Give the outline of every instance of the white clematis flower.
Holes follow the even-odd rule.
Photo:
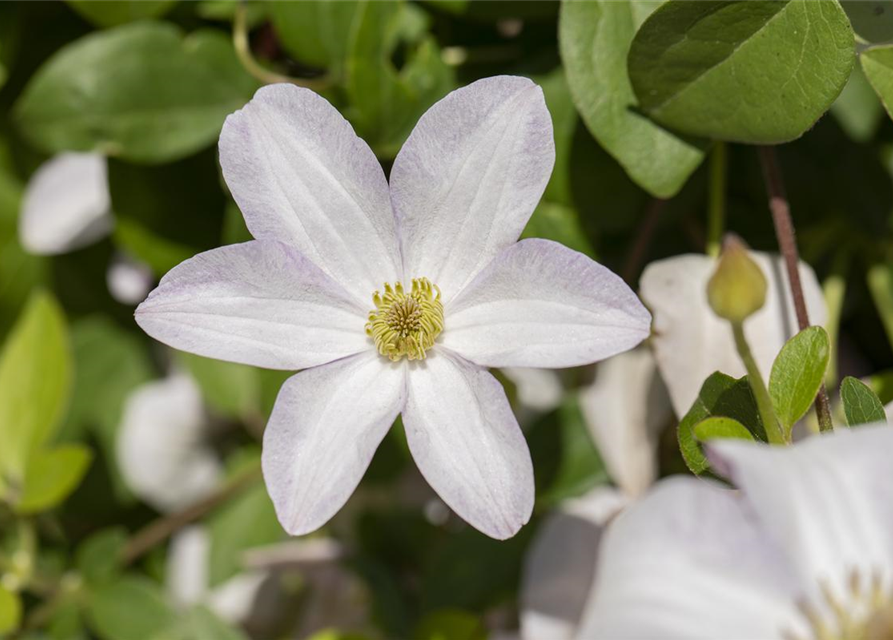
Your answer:
[[[595,361],[632,348],[647,336],[651,318],[634,294],[616,275],[581,254],[546,240],[516,241],[544,190],[554,161],[553,127],[540,89],[526,78],[495,76],[450,93],[423,116],[396,159],[388,182],[372,151],[329,103],[313,92],[290,85],[264,86],[247,106],[227,119],[220,137],[220,157],[224,176],[255,240],[203,253],[173,269],[137,311],[137,321],[149,335],[174,347],[212,357],[271,368],[305,369],[284,384],[264,436],[263,472],[281,523],[292,534],[309,533],[324,524],[349,498],[394,419],[402,413],[409,447],[424,477],[457,515],[496,539],[512,536],[530,517],[534,495],[532,466],[527,446],[501,387],[484,367],[568,367]]]
[[[716,259],[705,255],[682,255],[652,263],[646,269],[640,281],[640,296],[654,315],[654,334],[651,341],[662,376],[668,388],[674,409],[679,418],[686,414],[697,397],[704,380],[717,370],[735,377],[742,377],[746,372],[735,347],[729,323],[717,317],[709,307],[706,290],[708,281],[715,270]],[[767,293],[765,306],[744,323],[744,331],[749,340],[757,364],[767,380],[773,362],[786,340],[797,333],[797,323],[782,257],[772,254],[752,252],[751,256],[761,268],[767,280]],[[822,291],[813,271],[806,263],[800,263],[800,274],[807,308],[812,325],[822,325],[826,322],[827,312]]]
[[[19,222],[20,243],[28,252],[39,255],[54,255],[68,252],[88,245],[106,235],[112,227],[111,204],[108,183],[105,156],[93,153],[62,153],[50,159],[39,167],[27,185],[23,199]]]
[[[812,437],[787,448],[731,440],[714,442],[710,447],[713,464],[742,491],[734,492],[712,482],[685,477],[660,482],[649,496],[626,509],[608,528],[601,549],[596,583],[578,638],[712,640],[717,638],[808,639],[888,638],[893,616],[893,512],[891,505],[893,429],[881,424]]]

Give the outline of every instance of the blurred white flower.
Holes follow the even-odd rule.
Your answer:
[[[144,300],[154,284],[154,277],[150,268],[145,264],[122,254],[117,254],[112,260],[106,274],[108,288],[114,299],[123,304],[134,305]]]
[[[218,486],[223,474],[221,462],[207,442],[209,422],[203,406],[201,394],[195,382],[186,374],[175,374],[165,379],[148,383],[137,388],[126,401],[118,433],[116,449],[118,465],[125,480],[136,495],[160,511],[172,511],[189,505],[212,493]]]
[[[234,624],[246,622],[255,608],[255,601],[269,573],[261,570],[250,570],[236,575],[215,588],[210,588],[209,562],[211,551],[211,542],[209,534],[203,526],[195,525],[184,529],[172,538],[166,560],[166,587],[174,602],[184,606],[203,604],[207,606],[223,620]]]
[[[736,351],[729,323],[715,316],[708,305],[706,291],[707,283],[715,268],[716,259],[703,255],[682,255],[652,263],[645,270],[640,281],[640,295],[654,316],[652,343],[660,371],[669,391],[676,416],[684,416],[695,400],[705,379],[717,370],[738,378],[747,373]],[[786,340],[797,333],[797,323],[782,257],[755,251],[752,256],[764,272],[768,285],[765,306],[745,322],[744,328],[758,366],[767,379],[772,363]],[[822,290],[811,267],[801,262],[800,274],[811,324],[824,325],[827,315]]]
[[[673,414],[666,387],[658,372],[654,357],[648,346],[641,346],[598,364],[595,382],[580,392],[580,405],[590,431],[612,480],[629,499],[639,497],[653,482],[657,474],[656,450],[661,430],[667,426]]]
[[[554,242],[536,239],[516,242],[543,192],[555,160],[551,120],[540,88],[526,78],[504,76],[481,80],[447,95],[422,117],[393,164],[389,185],[377,158],[337,111],[316,93],[291,85],[263,86],[248,105],[228,118],[221,133],[220,158],[224,176],[255,240],[202,253],[173,269],[137,311],[137,321],[148,334],[171,346],[207,356],[270,368],[305,369],[284,384],[264,435],[263,468],[268,490],[284,528],[294,535],[311,532],[326,523],[348,500],[396,416],[402,414],[409,448],[427,482],[458,515],[492,538],[510,538],[530,517],[534,499],[533,470],[527,445],[500,385],[485,367],[567,367],[593,362],[632,348],[649,335],[650,315],[618,276],[585,256]]]
[[[619,490],[605,486],[597,487],[585,496],[565,503],[541,525],[525,561],[521,591],[521,636],[526,640],[569,640],[575,636],[595,575],[597,555],[602,532],[609,521],[631,501],[639,497],[653,483],[657,472],[656,449],[661,429],[667,426],[672,414],[667,392],[658,374],[653,355],[645,345],[598,364],[595,382],[580,392],[580,405],[589,428],[611,477]]]
[[[713,482],[683,476],[661,482],[647,497],[626,509],[608,528],[601,546],[596,583],[577,638],[713,640],[720,638],[889,638],[893,613],[893,513],[891,506],[893,431],[888,425],[841,429],[832,434],[815,436],[786,448],[734,440],[716,441],[708,447],[715,468],[741,489],[738,493]]]
[[[516,386],[517,398],[521,406],[538,412],[548,412],[557,407],[561,402],[564,392],[559,376],[555,371],[546,369],[514,367],[506,367],[500,371]]]
[[[22,246],[31,253],[41,255],[52,255],[64,253],[86,246],[108,234],[113,224],[105,156],[93,153],[62,153],[50,159],[37,169],[27,185],[23,199],[19,222],[19,235]]]
[[[580,498],[567,501],[541,525],[525,558],[520,594],[520,636],[525,640],[571,640],[574,636],[587,602],[597,567],[597,555],[602,534],[606,525],[627,503],[627,499],[611,487],[601,486]]]

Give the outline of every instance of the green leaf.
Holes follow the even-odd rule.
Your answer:
[[[22,604],[20,598],[17,593],[11,592],[0,586],[0,634],[4,634],[17,630],[21,622],[22,610]]]
[[[161,163],[187,156],[213,143],[218,137],[224,118],[243,105],[250,96],[255,83],[240,66],[228,37],[220,32],[201,31],[184,38],[176,27],[168,23],[139,22],[91,34],[65,46],[50,58],[33,76],[16,104],[14,113],[23,132],[36,146],[49,153],[67,150],[94,151],[136,162]]]
[[[870,387],[856,378],[847,376],[843,379],[840,389],[840,395],[847,423],[850,427],[879,422],[886,422],[886,413],[883,405],[878,397]]]
[[[657,122],[687,134],[737,142],[775,144],[794,140],[810,128],[832,104],[846,84],[854,63],[854,36],[846,15],[837,2],[805,0],[668,1],[649,17],[634,38],[629,55],[629,75],[641,108]]]
[[[225,416],[243,419],[257,419],[261,412],[261,383],[258,370],[250,366],[211,359],[183,352],[178,354],[178,358],[185,366],[197,382],[208,405]]]
[[[160,236],[149,230],[136,221],[123,219],[117,222],[114,232],[114,237],[117,243],[126,248],[129,253],[142,262],[146,263],[158,277],[162,276],[178,264],[195,255],[195,251],[189,247],[169,240]]]
[[[711,417],[723,417],[730,418],[739,423],[758,440],[766,441],[765,433],[752,392],[746,377],[736,379],[720,372],[715,372],[703,383],[698,397],[688,412],[681,420],[678,427],[678,438],[681,452],[686,463],[692,472],[699,475],[709,469],[709,464],[701,449],[696,433],[696,426]]]
[[[435,40],[427,36],[416,42],[420,35],[418,25],[418,8],[405,2],[381,2],[366,0],[359,3],[349,50],[346,72],[346,90],[352,106],[348,114],[359,135],[381,156],[394,157],[422,114],[435,102],[451,90],[455,84],[452,69],[444,63]],[[391,58],[401,43],[407,46],[407,61],[398,72]]]
[[[847,135],[855,142],[867,142],[873,138],[883,118],[884,108],[877,95],[865,76],[861,66],[855,66],[844,90],[832,106],[831,112]]]
[[[542,89],[547,107],[552,117],[555,143],[555,165],[543,196],[544,201],[573,207],[573,200],[571,186],[571,156],[574,137],[579,121],[563,68],[559,67],[546,76],[532,78]]]
[[[814,326],[805,329],[787,341],[773,363],[768,386],[769,395],[780,423],[786,434],[790,434],[793,425],[806,413],[813,402],[823,381],[829,360],[830,352],[830,344],[827,332],[822,327]]]
[[[126,400],[133,390],[152,379],[153,367],[144,342],[105,317],[93,316],[79,321],[72,327],[72,341],[75,365],[75,382],[71,405],[64,425],[60,431],[59,438],[66,441],[82,439],[89,433],[96,439],[105,457],[115,494],[122,501],[133,497],[116,464],[117,433]]]
[[[67,403],[71,384],[71,364],[67,331],[62,311],[48,293],[38,291],[33,294],[26,308],[8,338],[0,356],[0,443],[0,476],[5,475],[19,482],[24,478],[27,461],[35,451],[54,436]]]
[[[212,588],[220,584],[243,569],[241,554],[246,549],[276,542],[282,538],[283,531],[276,517],[274,508],[264,487],[260,485],[246,490],[214,512],[208,521],[209,534],[211,539],[211,548],[209,562],[209,583]]]
[[[546,504],[553,504],[569,498],[581,495],[593,487],[608,482],[608,475],[601,457],[592,440],[577,398],[571,394],[558,409],[558,416],[560,423],[560,449],[558,467],[555,475],[545,492],[537,497]]]
[[[20,312],[34,288],[44,280],[47,263],[46,259],[26,252],[20,245],[17,228],[23,187],[10,168],[0,165],[0,336],[4,335]]]
[[[604,0],[588,1],[566,0],[562,2],[559,26],[559,38],[561,53],[574,101],[590,132],[609,153],[622,165],[634,182],[655,196],[665,198],[675,195],[702,161],[706,145],[704,141],[682,138],[655,124],[635,110],[636,100],[627,70],[627,55],[637,29],[659,3],[636,0]]]
[[[486,629],[481,619],[474,615],[460,610],[442,610],[428,614],[422,618],[417,627],[413,636],[414,640],[486,640],[488,636]]]
[[[196,606],[188,611],[173,627],[154,636],[152,640],[247,640],[247,636],[241,631],[229,625],[204,606]]]
[[[92,451],[84,445],[72,444],[35,452],[28,461],[22,493],[16,504],[16,509],[21,513],[35,513],[53,508],[66,499],[78,486],[86,473],[93,458]]]
[[[88,619],[94,632],[103,640],[157,640],[160,634],[171,627],[176,621],[176,613],[157,584],[145,578],[133,576],[125,576],[119,580],[96,588],[89,596],[87,604]]]
[[[704,442],[715,439],[731,439],[754,440],[753,434],[743,425],[735,419],[721,416],[715,416],[706,419],[697,424],[694,429],[694,435],[699,441]]]
[[[126,530],[122,526],[98,531],[85,540],[78,548],[75,559],[76,568],[86,582],[96,586],[108,583],[118,578],[122,569],[121,555],[128,538]]]
[[[94,24],[100,27],[111,27],[138,20],[160,17],[169,11],[175,5],[177,0],[66,0],[67,4],[73,8],[76,12]]]
[[[858,37],[865,42],[874,43],[890,42],[893,38],[893,2],[889,0],[841,0],[841,4],[849,19],[853,29]]]
[[[591,257],[595,257],[595,251],[581,226],[578,213],[575,209],[560,204],[543,201],[537,206],[522,234],[522,238],[538,237],[555,241]]]
[[[862,52],[860,56],[861,67],[868,81],[880,99],[888,114],[893,118],[893,45],[888,45],[871,48]]]
[[[265,3],[272,22],[280,41],[287,52],[298,60],[308,65],[327,69],[336,76],[340,75],[345,64],[350,44],[350,37],[359,3],[352,0],[333,2],[326,0],[313,0],[304,2],[287,2],[273,1]]]

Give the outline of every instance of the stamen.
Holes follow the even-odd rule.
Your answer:
[[[413,278],[411,291],[406,293],[402,282],[384,284],[384,295],[375,290],[372,297],[376,308],[370,311],[365,329],[367,334],[372,338],[379,353],[393,361],[399,361],[404,355],[411,360],[423,360],[444,327],[443,308],[440,289],[426,278]]]
[[[876,571],[868,575],[853,570],[848,573],[845,587],[842,594],[836,592],[826,580],[819,580],[821,599],[814,605],[801,600],[797,606],[809,629],[809,635],[802,637],[789,630],[783,630],[782,636],[791,640],[893,640],[893,593],[885,587],[881,573]]]

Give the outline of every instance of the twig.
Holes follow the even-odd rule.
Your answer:
[[[784,258],[799,328],[801,331],[810,325],[799,274],[799,258],[794,228],[790,214],[790,210],[784,187],[783,180],[774,147],[762,145],[759,149],[761,163],[776,235],[780,250]],[[821,432],[833,430],[829,400],[823,383],[815,399],[815,408]]]
[[[624,279],[627,283],[632,285],[635,277],[641,269],[657,227],[658,221],[667,201],[659,198],[654,198],[650,202],[638,227],[634,243],[625,261],[622,273]]]
[[[235,477],[210,496],[180,511],[162,517],[152,522],[131,537],[122,551],[121,559],[125,565],[130,564],[174,533],[183,527],[196,520],[241,492],[248,486],[261,479],[261,468],[257,466]]]
[[[259,81],[266,84],[289,83],[319,91],[328,87],[332,84],[331,79],[327,76],[313,79],[307,78],[297,78],[280,74],[265,68],[257,62],[252,54],[248,35],[247,10],[244,2],[239,2],[236,8],[233,30],[233,43],[238,59],[247,72]]]

